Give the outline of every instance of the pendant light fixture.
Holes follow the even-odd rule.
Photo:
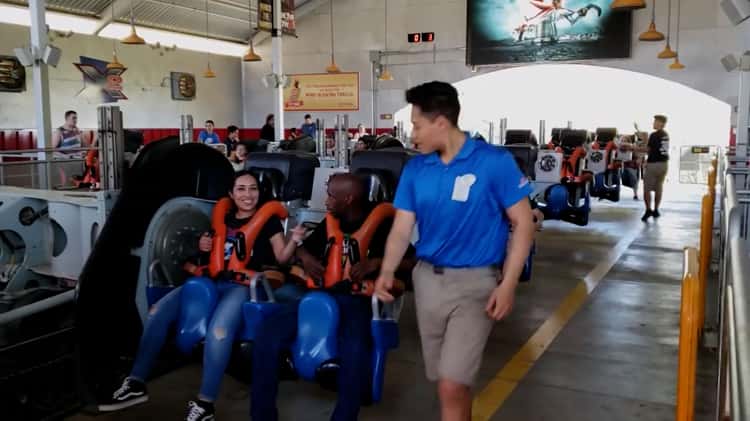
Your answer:
[[[655,22],[656,6],[655,0],[652,0],[652,18],[648,30],[640,34],[639,40],[644,41],[660,41],[665,39],[664,35],[660,32],[656,30]]]
[[[386,63],[382,67],[378,79],[382,81],[390,81],[394,79],[387,66],[388,64],[388,56],[387,53],[385,57]],[[388,50],[388,24],[387,26],[388,18],[388,0],[385,0],[384,24],[385,50],[386,54]]]
[[[678,4],[677,9],[677,18],[676,41],[676,49],[675,54],[674,61],[669,67],[670,69],[675,70],[680,70],[686,68],[679,60],[679,56],[680,28],[681,0],[677,0]]]
[[[113,60],[106,65],[106,70],[124,70],[125,66],[119,62],[116,53],[117,53],[116,48],[116,40],[114,39],[112,40],[113,50]],[[111,11],[112,17],[112,22],[115,22],[115,17],[114,8],[113,6]]]
[[[248,62],[257,62],[262,60],[262,58],[254,52],[253,44],[253,40],[255,32],[252,26],[251,11],[252,4],[252,0],[250,0],[248,4],[248,11],[249,33],[249,48],[247,53],[243,57],[243,61]]]
[[[131,31],[130,35],[122,39],[120,43],[131,45],[140,45],[145,44],[144,39],[137,35],[134,23],[133,0],[131,0],[130,5],[130,21]]]
[[[330,19],[331,41],[331,62],[326,68],[326,72],[331,73],[340,73],[341,71],[335,62],[334,51],[334,27],[333,4],[333,0],[329,0],[330,8]]]
[[[203,78],[215,78],[216,75],[211,68],[210,63],[210,53],[207,52],[207,67],[203,74]],[[205,26],[206,30],[206,40],[209,36],[208,25],[208,0],[205,0],[205,12],[206,22]]]
[[[611,7],[612,10],[622,11],[627,10],[634,10],[646,8],[645,0],[616,0],[612,2]]]
[[[666,41],[666,45],[663,51],[659,53],[657,57],[660,59],[667,59],[676,57],[676,53],[672,50],[670,45],[671,31],[671,27],[672,5],[671,7],[672,0],[668,0],[668,23]]]

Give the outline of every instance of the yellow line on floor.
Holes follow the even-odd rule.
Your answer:
[[[590,271],[563,300],[559,306],[553,313],[537,330],[531,337],[474,399],[472,421],[488,421],[502,405],[568,322],[578,311],[591,293],[642,231],[643,226],[627,234],[609,252],[602,261]]]

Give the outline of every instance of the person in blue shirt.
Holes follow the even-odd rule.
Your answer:
[[[215,126],[213,120],[206,120],[205,125],[205,130],[200,131],[198,138],[199,141],[205,144],[220,144],[220,139],[217,133],[214,132],[214,128]]]
[[[466,421],[471,419],[472,404],[471,387],[476,379],[486,342],[495,322],[507,316],[513,307],[515,290],[531,247],[535,228],[528,198],[531,188],[509,152],[472,139],[457,126],[460,106],[456,89],[445,82],[431,82],[409,89],[405,98],[412,106],[412,142],[422,154],[408,161],[401,176],[394,203],[397,213],[388,239],[379,277],[374,292],[381,300],[390,301],[394,298],[388,291],[393,285],[394,273],[411,240],[414,226],[418,225],[419,239],[416,244],[418,263],[413,273],[417,317],[428,379],[437,382],[443,421]],[[511,225],[514,233],[509,239]]]
[[[311,114],[306,114],[304,117],[304,123],[301,128],[301,132],[303,135],[307,135],[315,139],[315,135],[317,128],[316,123],[312,119]]]

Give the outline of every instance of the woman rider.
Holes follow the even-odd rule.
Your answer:
[[[197,399],[189,402],[185,419],[191,421],[205,421],[214,419],[214,402],[217,397],[221,381],[232,351],[233,340],[241,322],[241,305],[250,298],[248,286],[218,278],[216,283],[219,299],[205,338],[202,384]],[[178,318],[181,303],[179,287],[169,293],[152,306],[145,324],[135,361],[130,374],[112,395],[109,402],[99,406],[99,411],[114,411],[144,402],[148,400],[145,382],[155,360],[164,344],[169,328]],[[305,231],[300,225],[291,230],[291,241],[285,240],[281,221],[273,215],[266,223],[255,240],[248,268],[255,271],[262,271],[264,267],[286,263],[294,254],[298,243],[302,241]],[[226,260],[232,255],[235,232],[250,220],[260,206],[260,191],[257,177],[249,171],[238,171],[235,176],[233,187],[229,195],[233,202],[233,209],[227,215],[224,222],[227,226],[227,240],[224,248]],[[212,248],[213,238],[206,234],[199,239],[199,249],[203,252],[209,252]]]

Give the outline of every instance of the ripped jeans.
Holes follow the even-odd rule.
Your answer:
[[[249,287],[220,280],[216,285],[219,294],[217,306],[210,321],[205,341],[203,361],[203,372],[199,398],[208,401],[216,400],[224,373],[229,361],[235,336],[240,327],[242,319],[241,307],[249,298]],[[169,293],[154,304],[150,310],[141,339],[133,368],[129,377],[144,383],[154,362],[165,342],[170,328],[179,316],[181,301],[180,297],[181,286]]]

